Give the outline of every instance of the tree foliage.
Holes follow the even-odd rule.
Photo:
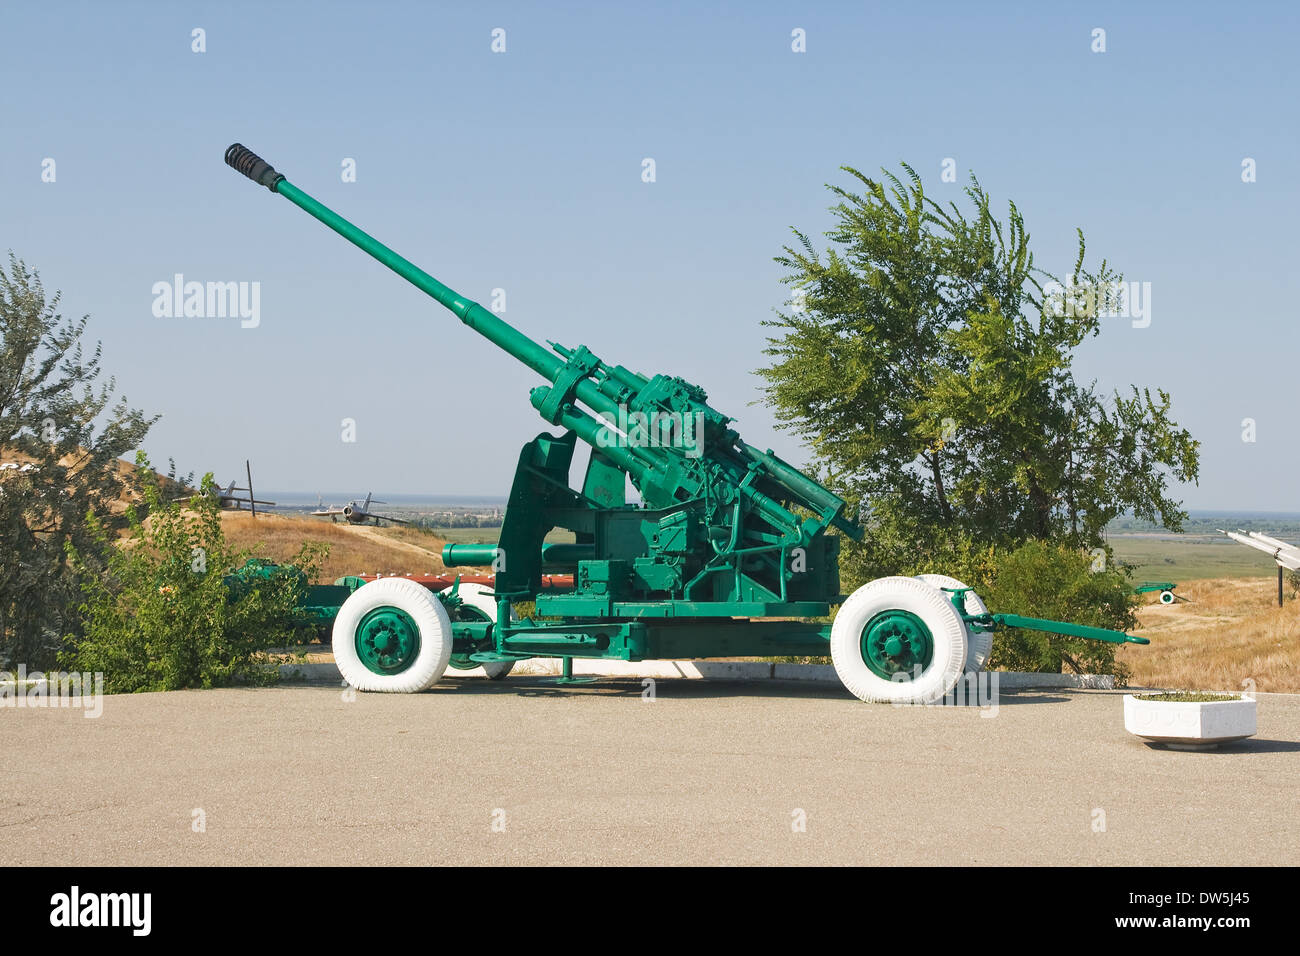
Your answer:
[[[44,667],[53,662],[64,634],[79,625],[73,611],[80,597],[67,565],[66,545],[75,547],[88,565],[103,562],[87,515],[95,515],[103,529],[121,525],[119,500],[126,485],[117,461],[138,447],[155,419],[129,406],[125,397],[114,399],[115,382],[101,382],[101,346],[88,350],[81,341],[89,318],[66,320],[58,313],[60,294],[46,295],[37,273],[11,254],[7,268],[0,267],[0,461],[9,466],[0,471],[0,664]]]
[[[926,197],[919,177],[905,164],[906,183],[887,170],[879,181],[845,167],[865,188],[860,194],[830,186],[838,198],[829,249],[820,253],[804,233],[779,257],[800,306],[771,320],[765,392],[781,423],[809,442],[817,462],[835,487],[865,506],[907,544],[955,533],[1004,548],[1032,540],[1058,541],[1077,548],[1100,547],[1106,522],[1127,510],[1176,530],[1186,515],[1167,493],[1167,480],[1194,481],[1198,472],[1197,442],[1171,419],[1168,393],[1137,388],[1105,394],[1074,377],[1074,352],[1085,340],[1099,334],[1104,314],[1115,307],[1121,278],[1104,262],[1089,270],[1081,231],[1073,271],[1064,280],[1035,267],[1024,220],[1013,202],[1005,224],[993,216],[988,195],[973,176],[965,191],[970,211]]]
[[[1098,570],[1089,555],[1067,546],[1035,540],[998,555],[982,595],[989,606],[1002,613],[1019,614],[1125,631],[1137,626],[1131,582],[1121,569],[1109,563]],[[1129,675],[1128,667],[1114,658],[1115,645],[1022,629],[1008,629],[997,636],[989,667],[1032,672],[1061,672],[1066,666],[1078,673],[1112,673],[1122,687]]]

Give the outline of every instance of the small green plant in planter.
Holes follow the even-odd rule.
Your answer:
[[[1124,695],[1125,729],[1151,743],[1178,750],[1205,750],[1252,736],[1256,733],[1256,700],[1243,695],[1232,693],[1184,692],[1159,692],[1139,695]]]

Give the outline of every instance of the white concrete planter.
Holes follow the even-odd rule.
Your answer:
[[[1150,742],[1163,744],[1173,749],[1196,750],[1211,749],[1222,744],[1253,736],[1256,732],[1256,700],[1246,698],[1201,702],[1143,700],[1137,695],[1124,695],[1125,730]]]

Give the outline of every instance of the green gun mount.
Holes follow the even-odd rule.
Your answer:
[[[846,501],[774,454],[746,444],[698,385],[662,373],[650,377],[601,360],[584,346],[540,345],[479,304],[460,295],[301,190],[249,149],[235,143],[226,151],[226,164],[298,206],[442,304],[464,323],[546,380],[528,396],[542,418],[563,433],[544,432],[522,446],[498,543],[446,546],[442,558],[448,567],[491,566],[495,572],[493,616],[463,601],[455,586],[438,597],[450,623],[452,663],[493,665],[544,656],[564,658],[567,675],[576,658],[644,659],[827,654],[827,643],[848,688],[864,699],[933,698],[938,683],[945,694],[963,671],[968,633],[1006,625],[960,608],[966,588],[950,594],[910,578],[883,578],[854,593],[888,582],[910,582],[874,589],[868,619],[832,625],[817,621],[848,600],[840,591],[838,532],[860,541],[864,529],[845,514]],[[384,606],[373,582],[353,597],[362,616],[340,611],[333,642],[341,668],[340,643],[379,679],[360,673],[362,689],[419,689],[423,675],[395,676],[420,667],[421,646],[431,639],[390,580]],[[571,486],[570,471],[579,438],[592,449],[580,489]],[[543,572],[572,573],[571,589],[543,589]],[[519,602],[534,602],[536,617],[516,621],[510,611]],[[555,528],[572,531],[573,543],[546,543]],[[880,594],[898,592],[899,601],[878,607]],[[1143,642],[1115,631],[1106,640]],[[629,480],[642,502],[626,501]],[[1037,621],[1048,630],[1077,627]]]

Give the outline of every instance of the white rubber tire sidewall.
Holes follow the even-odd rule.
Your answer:
[[[941,699],[954,687],[961,674],[966,655],[966,629],[962,620],[945,595],[933,586],[911,577],[894,576],[875,580],[857,589],[840,608],[832,624],[831,655],[837,674],[846,688],[861,700],[906,703],[927,703]],[[916,615],[930,631],[933,647],[931,665],[918,678],[908,681],[890,681],[874,673],[861,657],[861,638],[863,629],[876,614],[892,609],[904,610]]]
[[[992,631],[967,626],[967,654],[965,662],[965,671],[972,673],[982,671],[992,651],[993,639]],[[960,589],[967,588],[964,583],[948,575],[936,574],[922,574],[915,577],[937,588]],[[988,613],[988,609],[975,591],[967,590],[964,603],[967,614],[980,615]],[[944,595],[950,599],[952,595]]]
[[[465,603],[488,615],[489,619],[495,622],[498,616],[497,605],[493,589],[481,584],[462,582],[459,586],[458,595]],[[457,677],[477,676],[482,675],[491,680],[503,680],[515,666],[515,661],[483,662],[472,668],[466,669],[452,668]],[[452,586],[442,590],[440,594],[447,595],[451,593]],[[511,619],[516,620],[517,616],[512,610]]]
[[[443,675],[451,655],[452,643],[451,622],[443,605],[428,589],[408,579],[394,577],[375,580],[353,592],[339,610],[332,634],[333,653],[341,675],[350,685],[362,691],[399,693],[414,693],[427,689]],[[370,611],[383,606],[395,607],[410,615],[419,629],[420,647],[415,659],[407,669],[397,674],[378,674],[367,668],[356,653],[355,629]]]
[[[1159,599],[1160,603],[1167,606],[1173,604],[1175,600],[1175,595],[1170,591],[1167,590],[1160,593]]]

